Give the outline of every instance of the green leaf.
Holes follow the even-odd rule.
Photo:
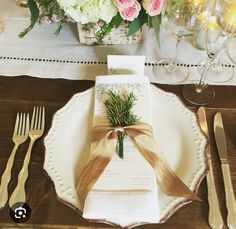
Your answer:
[[[36,23],[39,17],[39,10],[35,1],[33,0],[28,0],[28,5],[30,10],[31,16],[31,22],[32,22]]]
[[[30,10],[31,16],[30,21],[31,21],[29,26],[21,32],[20,31],[19,37],[22,38],[31,30],[39,19],[39,10],[35,1],[33,0],[28,0],[28,5]]]
[[[152,28],[153,26],[153,22],[152,17],[148,15],[148,23],[147,23],[149,28]]]
[[[120,26],[120,25],[123,20],[119,13],[114,17],[112,18],[111,22],[107,24],[106,22],[103,27],[101,29],[96,35],[96,36],[99,42],[100,41],[113,29],[111,28],[116,28]]]
[[[56,31],[53,33],[57,36],[58,36],[61,30],[66,22],[66,19],[62,19],[62,20],[58,22]]]
[[[113,17],[112,21],[110,23],[116,28],[118,28],[123,20],[119,13],[114,17]]]
[[[130,36],[137,32],[138,30],[142,28],[142,26],[146,23],[148,23],[148,16],[143,8],[142,8],[137,18],[132,21],[129,26],[128,36]]]
[[[155,38],[156,36],[157,43],[160,49],[161,44],[160,46],[160,33],[161,19],[161,15],[161,14],[154,17],[153,18],[153,25],[155,33]]]

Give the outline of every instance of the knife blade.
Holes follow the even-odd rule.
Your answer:
[[[206,148],[207,160],[209,168],[209,171],[206,177],[207,179],[208,199],[209,206],[209,210],[208,221],[211,228],[223,228],[224,223],[223,222],[222,216],[220,211],[218,199],[216,190],[215,185],[212,163],[211,158],[211,151],[210,147],[209,140],[208,126],[206,116],[206,112],[204,107],[200,107],[197,112],[199,118],[199,122],[201,129],[206,136],[208,140],[208,143]]]
[[[227,156],[227,149],[226,138],[223,124],[222,117],[220,112],[215,113],[214,122],[214,131],[217,148],[221,163],[222,172],[223,176],[225,190],[226,200],[226,204],[228,212],[227,219],[227,224],[230,229],[236,229],[236,203],[233,190],[230,171]]]

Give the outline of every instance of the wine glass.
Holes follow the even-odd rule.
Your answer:
[[[236,47],[236,37],[235,37],[230,44],[228,49],[227,50],[227,54],[229,58],[233,63],[235,66],[236,64],[236,51],[235,53]]]
[[[228,66],[232,65],[227,61],[222,58],[223,54],[225,53],[225,49],[223,49],[224,45],[227,43],[229,38],[223,33],[217,22],[216,17],[214,14],[210,16],[206,25],[205,31],[204,36],[205,34],[205,50],[207,54],[208,58],[212,58],[215,61],[211,61],[211,65],[209,66],[207,78],[209,82],[220,83],[226,82],[232,79],[234,75],[234,69]],[[202,60],[199,64],[198,70],[201,76],[202,74],[207,60]]]
[[[228,37],[222,48],[216,56],[227,49],[230,43],[231,39],[235,36],[236,32],[236,0],[217,0],[214,9],[214,15],[216,15],[217,22],[221,29]],[[197,82],[192,82],[192,84],[185,84],[182,89],[182,92],[185,99],[194,104],[200,105],[204,105],[210,102],[215,96],[215,92],[213,88],[206,83],[206,79],[208,70],[211,65],[212,61],[214,61],[214,57],[213,59],[208,58],[203,70],[200,80]]]
[[[161,60],[155,66],[154,64],[153,70],[156,76],[158,76],[158,80],[161,84],[161,82],[175,83],[179,83],[184,81],[188,78],[189,74],[189,70],[186,64],[178,60],[178,49],[180,41],[184,39],[189,38],[202,29],[203,23],[200,18],[200,14],[205,11],[209,6],[211,1],[205,0],[168,0],[167,3],[166,10],[162,16],[162,23],[168,32],[177,39],[176,47],[176,51],[174,57]]]

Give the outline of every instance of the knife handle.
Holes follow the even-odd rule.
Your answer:
[[[236,204],[233,190],[231,178],[229,166],[228,164],[221,164],[223,176],[224,181],[226,198],[226,202],[228,213],[227,220],[227,224],[230,229],[236,229]]]
[[[223,228],[224,223],[222,217],[219,206],[218,198],[217,195],[215,185],[213,173],[212,164],[210,156],[209,156],[210,154],[208,152],[208,157],[209,171],[207,175],[207,180],[208,196],[209,210],[209,214],[208,218],[209,224],[211,228],[219,229]],[[208,145],[206,150],[210,150]]]

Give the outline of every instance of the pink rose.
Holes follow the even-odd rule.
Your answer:
[[[52,21],[55,22],[59,22],[60,20],[59,16],[55,14],[53,14],[51,18]]]
[[[151,16],[155,16],[159,14],[162,10],[164,5],[164,0],[143,0],[142,4],[144,9],[145,9],[147,14]]]
[[[48,24],[52,23],[52,22],[49,17],[45,15],[46,16],[43,16],[42,20],[46,23]]]
[[[114,4],[120,9],[122,9],[130,7],[134,4],[135,0],[114,0]]]
[[[121,16],[124,20],[133,21],[139,14],[140,9],[141,11],[141,7],[139,3],[135,0],[133,5],[127,8],[124,8],[119,10]]]

